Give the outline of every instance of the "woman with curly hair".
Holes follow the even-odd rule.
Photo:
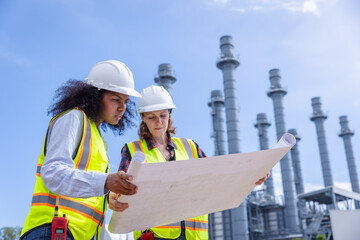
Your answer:
[[[50,107],[49,114],[53,115],[46,134],[41,155],[38,161],[36,175],[36,182],[32,199],[31,208],[22,230],[21,239],[52,239],[52,233],[61,231],[65,229],[56,229],[52,222],[55,214],[61,217],[66,216],[67,222],[67,232],[66,239],[99,239],[101,229],[107,205],[109,190],[118,194],[131,195],[136,193],[137,187],[130,182],[133,177],[121,171],[110,175],[107,153],[107,148],[99,130],[100,126],[104,131],[108,126],[115,133],[121,135],[126,127],[133,125],[132,121],[134,104],[129,100],[129,96],[141,97],[139,93],[134,90],[134,82],[132,74],[125,64],[114,60],[97,63],[92,68],[86,81],[70,80],[57,90],[54,100],[54,104]],[[129,207],[127,203],[116,203],[111,204],[112,209],[116,211],[122,211]]]

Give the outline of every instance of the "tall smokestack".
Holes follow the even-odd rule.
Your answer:
[[[296,193],[299,194],[304,193],[304,188],[302,172],[300,160],[299,155],[298,144],[301,139],[298,134],[296,129],[289,129],[288,132],[292,134],[296,139],[296,143],[291,150],[291,157],[293,165],[294,175],[295,181]]]
[[[299,226],[299,222],[297,206],[297,202],[295,186],[292,166],[288,153],[280,161],[281,170],[282,176],[282,181],[284,193],[285,203],[285,218],[287,225],[287,227],[290,233],[298,233],[300,229]],[[271,86],[267,94],[273,101],[273,103],[276,129],[277,137],[279,140],[286,131],[284,115],[284,109],[282,99],[287,92],[285,89],[283,89],[280,82],[281,78],[279,69],[273,69],[269,71],[270,77]]]
[[[212,122],[213,128],[213,134],[215,150],[215,155],[226,155],[226,142],[225,119],[225,107],[224,98],[221,90],[213,90],[211,93],[211,99],[208,105],[211,109]],[[231,224],[224,224],[227,222],[232,222],[228,219],[227,221],[223,218],[231,218],[230,210],[224,210],[226,211],[213,213],[209,215],[209,239],[216,240],[231,239]]]
[[[353,132],[349,129],[348,124],[347,116],[340,116],[339,119],[340,124],[341,128],[339,135],[343,140],[344,144],[348,167],[350,178],[353,193],[354,192],[360,193],[359,182],[357,173],[357,169],[353,152],[351,138],[354,134],[354,132]]]
[[[264,150],[269,149],[268,129],[268,127],[271,125],[268,121],[265,113],[260,113],[258,114],[257,115],[257,122],[253,125],[258,129],[258,133],[260,144],[260,150]],[[274,184],[273,181],[272,170],[269,178],[264,183],[266,187],[266,192],[272,196],[275,196]]]
[[[333,185],[333,181],[332,176],[330,163],[328,154],[327,145],[324,126],[324,122],[327,118],[326,114],[323,113],[321,109],[321,104],[320,97],[315,97],[311,99],[313,111],[313,115],[310,118],[311,121],[315,122],[315,125],[317,133],[318,143],[321,161],[322,170],[323,172],[323,176],[325,187]]]
[[[226,112],[227,132],[228,146],[229,154],[236,153],[240,153],[240,142],[239,109],[237,102],[236,83],[234,74],[235,72],[235,68],[239,66],[239,60],[234,56],[233,49],[234,48],[233,41],[231,36],[221,36],[220,41],[221,56],[217,62],[217,67],[222,70],[224,87]],[[233,217],[232,222],[232,239],[241,239],[248,240],[249,238],[247,214],[246,201],[244,201],[238,208],[230,210]]]
[[[162,63],[164,64],[160,64],[158,68],[158,75],[154,80],[158,85],[162,86],[168,91],[171,96],[172,93],[172,84],[175,83],[176,79],[176,78],[173,72],[171,65],[166,63]]]
[[[225,155],[226,153],[226,145],[225,114],[225,110],[224,112],[225,107],[224,98],[221,90],[213,90],[211,93],[211,100],[208,104],[209,108],[210,106],[212,110],[211,114],[212,116],[213,128],[213,132],[215,151],[215,155]]]

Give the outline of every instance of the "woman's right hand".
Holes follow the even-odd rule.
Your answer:
[[[137,186],[129,182],[133,180],[133,178],[131,175],[127,174],[123,171],[119,171],[119,172],[111,174],[108,175],[105,184],[105,189],[107,189],[115,193],[123,195],[132,195],[136,193],[137,193]]]
[[[121,203],[117,200],[120,196],[120,194],[117,194],[113,192],[110,192],[109,195],[109,208],[114,211],[121,212],[128,208],[129,207],[128,203]]]

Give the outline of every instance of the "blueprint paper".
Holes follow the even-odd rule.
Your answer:
[[[146,164],[137,164],[133,182],[138,186],[138,193],[132,196],[127,196],[125,201],[129,203],[129,208],[122,212],[113,212],[108,228],[111,233],[126,233],[172,223],[202,215],[238,207],[246,197],[255,187],[255,182],[264,177],[273,167],[292,147],[295,143],[295,137],[290,134],[284,134],[275,148],[261,151],[226,155],[182,161],[166,162]]]

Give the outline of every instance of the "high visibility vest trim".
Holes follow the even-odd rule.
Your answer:
[[[74,211],[82,215],[91,219],[98,224],[99,224],[101,220],[104,216],[102,213],[90,206],[87,206],[84,204],[70,200],[63,196],[59,196],[59,208],[66,208],[69,210]],[[56,202],[56,196],[45,194],[34,194],[32,200],[32,206],[38,206],[42,205],[49,206],[55,208]]]
[[[193,149],[190,144],[188,139],[184,138],[181,138],[179,139],[182,144],[186,150],[187,153],[189,157],[189,159],[192,159],[197,158]]]
[[[36,175],[40,177],[41,175],[41,170],[42,164],[38,164],[37,167]]]
[[[195,219],[188,219],[184,221],[185,223],[185,227],[191,229],[191,230],[208,231],[208,221],[197,220]],[[178,223],[173,223],[171,224],[154,227],[155,228],[181,228],[181,222],[176,222]]]
[[[59,195],[59,215],[66,214],[69,220],[68,228],[76,239],[91,239],[98,230],[97,239],[100,235],[100,230],[98,226],[102,227],[106,208],[106,196],[85,198],[71,198]],[[108,160],[106,152],[106,144],[99,133],[95,123],[86,117],[85,113],[81,111],[83,121],[82,132],[80,136],[79,142],[73,155],[74,167],[81,170],[88,171],[109,172]],[[32,229],[36,227],[50,222],[54,215],[54,210],[56,203],[56,194],[49,191],[45,186],[41,178],[41,170],[42,164],[45,158],[47,138],[55,119],[69,111],[65,111],[52,119],[45,137],[42,154],[40,155],[36,171],[36,182],[30,211],[24,225],[21,235],[23,235]]]

